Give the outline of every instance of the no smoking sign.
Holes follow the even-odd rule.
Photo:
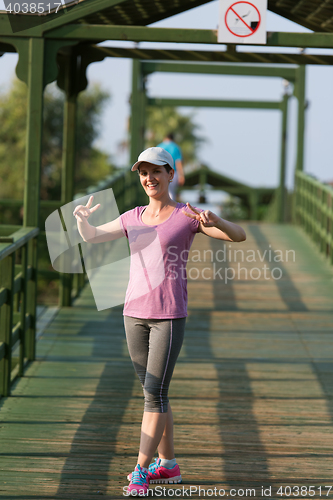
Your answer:
[[[267,0],[252,0],[248,1],[220,0],[220,12],[219,19],[218,42],[220,43],[251,44],[266,44],[266,22]]]

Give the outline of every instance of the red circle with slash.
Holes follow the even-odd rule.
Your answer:
[[[229,32],[235,36],[245,38],[243,37],[248,37],[252,35],[257,31],[259,27],[261,22],[261,18],[259,10],[256,6],[249,2],[243,1],[239,1],[231,5],[227,10],[225,16],[225,24]],[[238,4],[238,7],[246,5],[247,6],[254,10],[258,17],[258,21],[255,21],[250,23],[243,19],[243,17],[240,13],[237,13],[237,9],[235,8]],[[235,31],[237,27],[229,27],[228,23],[227,18],[229,14],[234,14],[239,22],[238,25],[241,27]],[[238,31],[245,30],[246,29],[250,32],[248,33],[242,34]],[[250,14],[251,10],[248,15],[243,16],[245,17]]]

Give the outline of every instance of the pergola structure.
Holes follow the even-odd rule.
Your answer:
[[[250,52],[238,52],[236,45],[229,45],[223,50],[195,50],[195,43],[217,45],[217,30],[206,30],[151,28],[147,25],[203,4],[208,0],[157,1],[149,0],[80,0],[60,9],[57,13],[46,15],[0,14],[0,55],[6,52],[18,52],[19,59],[16,71],[18,77],[28,85],[27,145],[25,163],[24,226],[38,226],[42,129],[43,91],[46,85],[55,80],[66,95],[64,123],[62,194],[61,205],[73,199],[74,189],[73,183],[76,99],[79,92],[87,87],[86,70],[90,63],[102,60],[106,57],[125,57],[144,60],[146,74],[156,71],[170,71],[169,67],[155,62],[149,65],[146,61],[189,61],[196,62],[195,68],[187,66],[189,71],[206,73],[213,71],[211,67],[205,67],[204,63],[232,63],[234,69],[228,68],[229,74],[257,74],[276,75],[295,82],[294,92],[299,101],[298,116],[297,169],[302,169],[303,161],[304,101],[305,90],[304,86],[305,64],[327,65],[333,63],[333,56],[300,53],[296,54],[284,53],[282,47],[333,47],[332,23],[333,0],[313,2],[309,0],[290,2],[268,1],[268,8],[272,11],[316,31],[316,33],[268,33],[267,47],[281,47],[281,53],[256,52],[256,47]],[[108,40],[165,42],[185,42],[194,44],[194,50],[175,50],[105,47],[96,44]],[[132,119],[133,125],[142,118],[142,103],[133,94]],[[132,129],[131,160],[141,148],[140,133]],[[263,67],[251,70],[244,65],[240,66],[234,63],[258,63]],[[134,67],[133,78],[140,78],[136,74],[140,65]],[[267,64],[284,65],[276,68],[267,68]],[[221,65],[216,71],[221,74],[225,71]],[[295,64],[299,68],[295,74]]]
[[[38,226],[42,135],[43,91],[46,85],[55,80],[66,95],[64,127],[63,173],[61,204],[72,201],[74,192],[73,179],[76,100],[78,93],[87,87],[86,68],[90,63],[102,60],[106,57],[127,57],[144,60],[150,59],[158,60],[243,63],[249,62],[299,65],[299,72],[304,74],[304,64],[332,64],[333,57],[325,55],[278,53],[255,52],[238,52],[236,46],[228,45],[226,50],[212,51],[192,50],[194,51],[129,48],[102,47],[95,44],[109,40],[201,43],[217,45],[217,30],[205,30],[150,28],[146,25],[206,3],[208,0],[139,0],[135,2],[128,0],[81,0],[48,15],[2,14],[0,18],[0,53],[16,51],[20,55],[16,71],[18,77],[28,85],[27,145],[25,163],[24,226]],[[272,0],[267,3],[270,10],[317,32],[315,33],[268,33],[267,47],[307,47],[328,48],[333,47],[333,0],[282,2]],[[302,170],[303,154],[302,132],[304,128],[304,84],[300,80],[296,87],[300,104],[298,113],[299,139],[297,168]],[[246,74],[245,66],[238,68],[239,74]],[[135,114],[140,114],[140,106],[132,108]]]
[[[132,94],[131,103],[132,108],[131,117],[131,144],[130,159],[133,164],[144,147],[145,139],[145,124],[146,106],[152,105],[163,106],[179,106],[246,109],[280,110],[282,114],[282,121],[279,186],[277,195],[278,205],[278,220],[282,223],[285,219],[285,181],[286,159],[287,116],[289,93],[285,93],[282,101],[259,101],[237,100],[155,98],[146,96],[146,78],[155,72],[198,74],[233,75],[271,77],[280,77],[294,84],[293,94],[298,100],[297,160],[296,161],[296,169],[302,169],[304,144],[304,95],[305,79],[304,66],[285,66],[259,65],[243,66],[231,64],[219,64],[178,62],[152,62],[133,60]],[[258,202],[263,200],[271,190],[267,189],[256,189],[242,184],[233,194],[241,198],[250,209],[251,218],[256,219]],[[200,190],[202,195],[207,178],[205,169],[196,175],[200,178]],[[214,186],[221,188],[221,178],[217,175],[215,179],[212,175],[210,177]],[[228,188],[229,183],[225,183]],[[234,188],[237,184],[233,183]]]

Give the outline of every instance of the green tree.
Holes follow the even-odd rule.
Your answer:
[[[173,107],[166,107],[148,106],[147,111],[146,142],[146,147],[150,147],[155,146],[162,141],[165,136],[171,132],[174,134],[176,143],[180,146],[182,152],[184,165],[197,161],[198,150],[201,145],[206,140],[199,135],[200,126],[194,122],[194,114],[187,115],[183,115],[178,112],[177,108]]]
[[[24,185],[24,164],[26,140],[27,86],[15,78],[9,91],[0,95],[0,198],[23,199]],[[76,193],[83,190],[112,172],[113,168],[106,153],[99,150],[93,144],[99,133],[101,112],[110,95],[96,84],[88,90],[79,94],[78,101],[75,181]],[[61,191],[61,170],[62,154],[64,94],[53,84],[47,87],[44,94],[44,118],[42,160],[41,199],[60,199]]]

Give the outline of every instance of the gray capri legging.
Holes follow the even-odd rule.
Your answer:
[[[173,319],[144,319],[124,316],[124,323],[128,348],[133,365],[142,385],[145,399],[144,406],[144,411],[163,413],[168,411],[168,390],[175,364],[182,346],[185,329],[186,317]]]

